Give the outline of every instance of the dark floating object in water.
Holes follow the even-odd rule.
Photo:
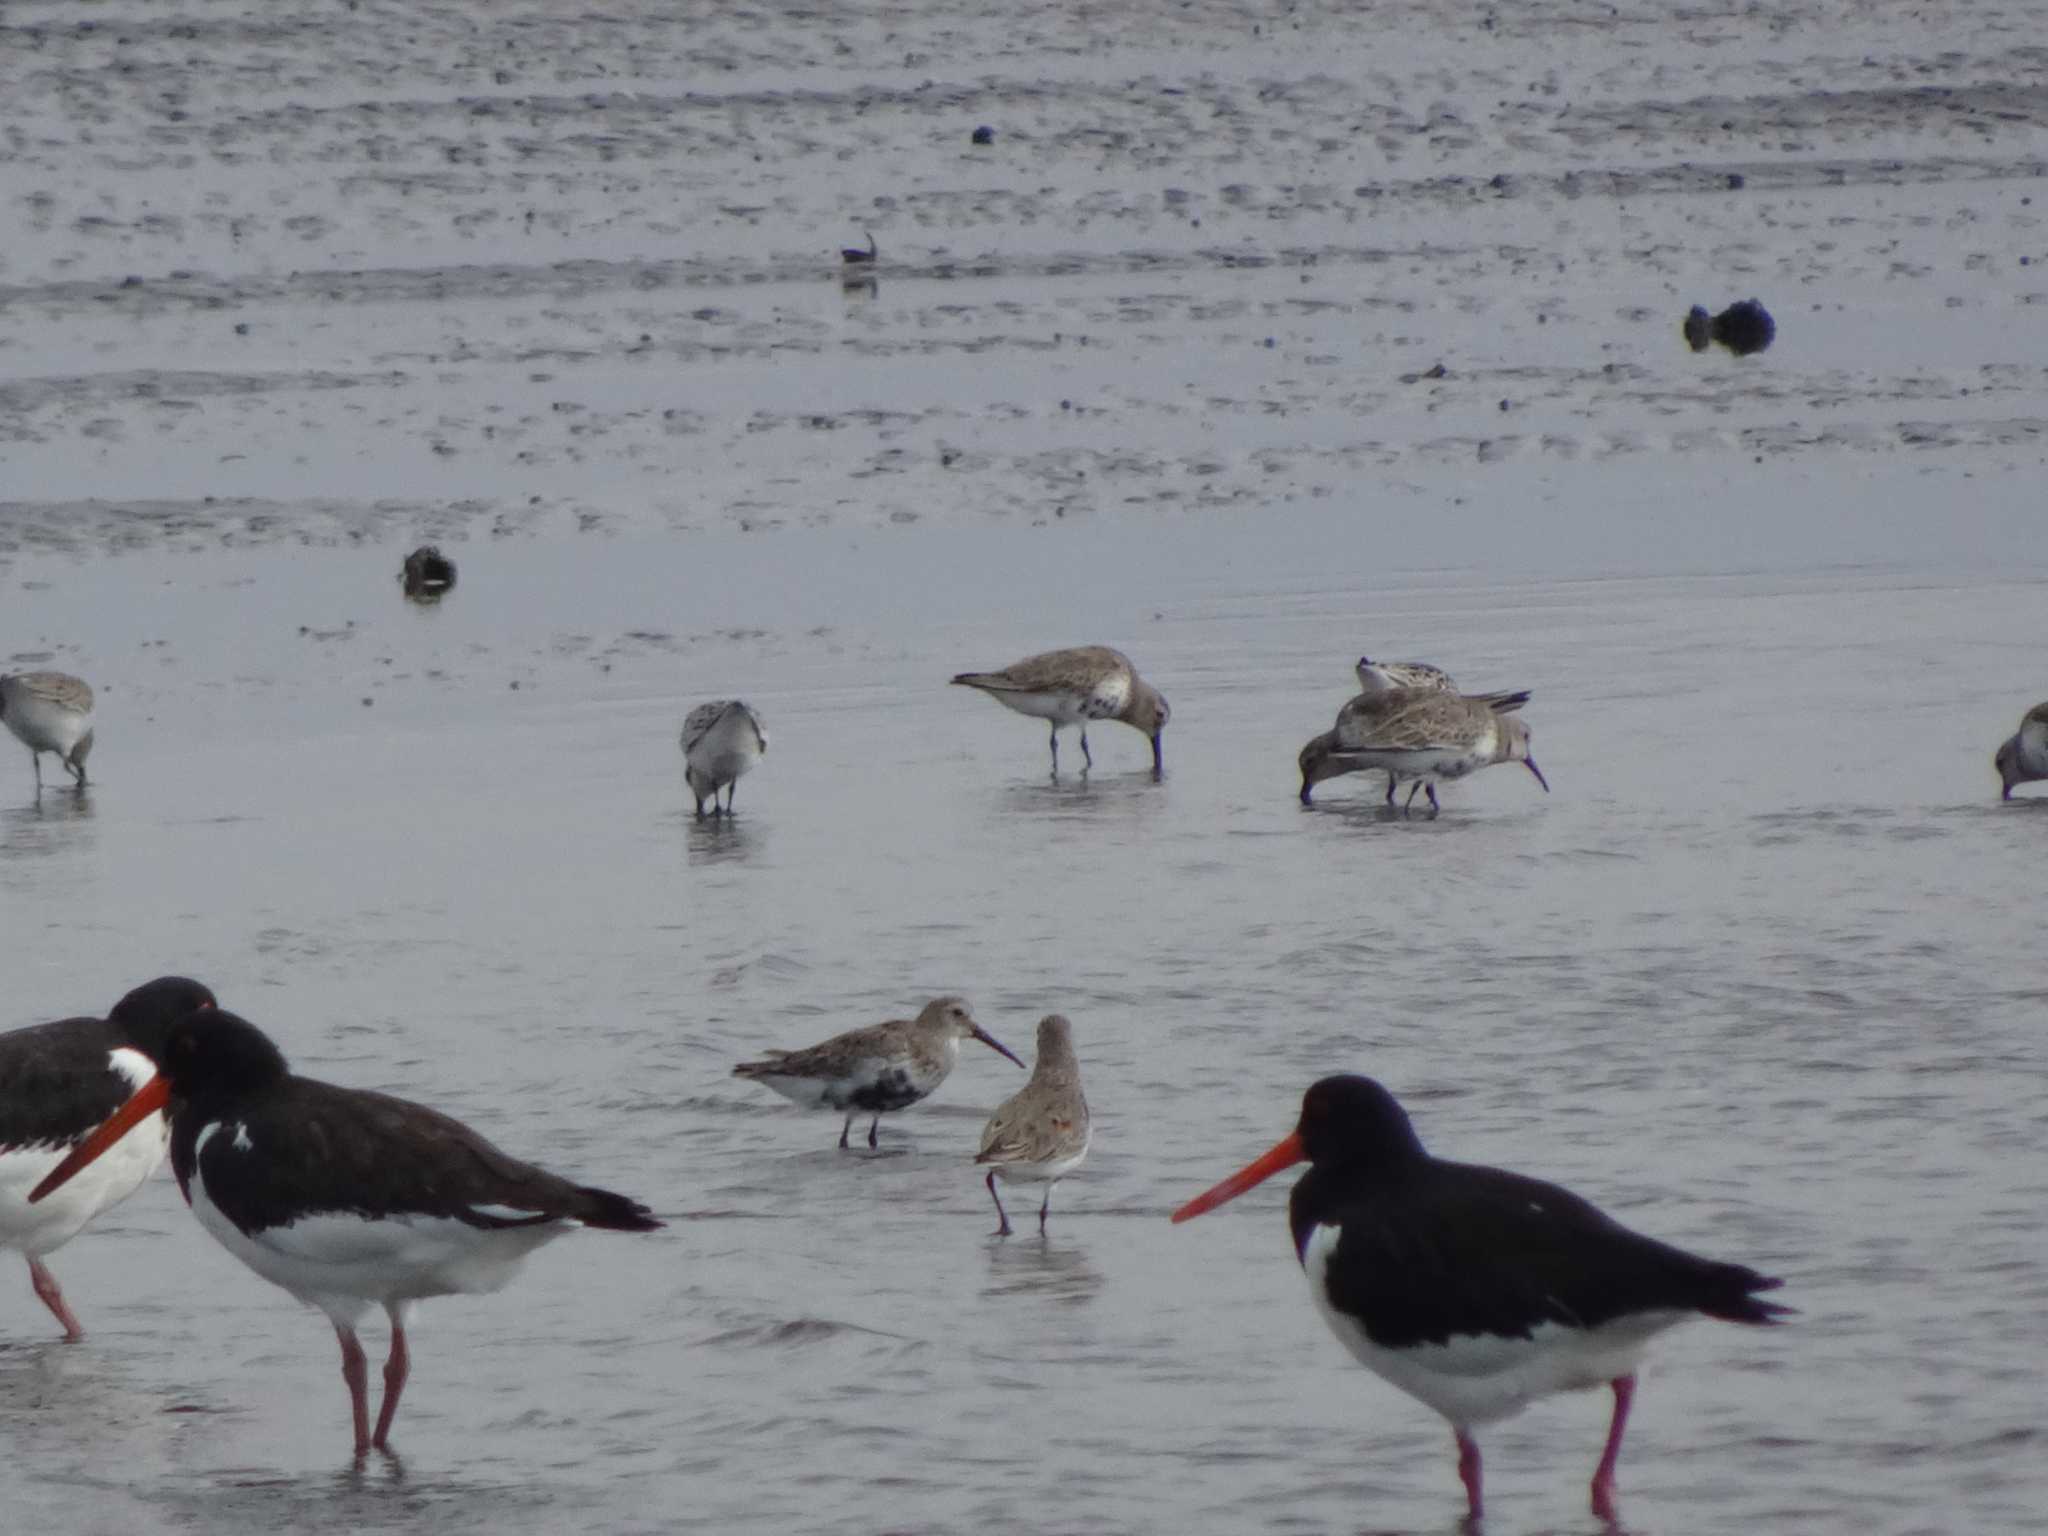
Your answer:
[[[1717,315],[1710,316],[1704,307],[1696,305],[1691,308],[1682,326],[1685,338],[1694,351],[1704,351],[1711,343],[1718,342],[1737,355],[1747,355],[1765,350],[1775,338],[1775,322],[1759,302],[1753,299],[1734,303]]]
[[[454,563],[441,554],[437,546],[427,545],[417,549],[405,558],[401,574],[405,594],[410,598],[432,600],[438,598],[455,585],[456,571]]]
[[[992,127],[984,125],[976,128],[971,135],[971,141],[974,145],[981,146],[991,145],[994,141],[995,132]]]
[[[843,262],[849,265],[871,265],[875,263],[878,253],[874,237],[870,231],[864,230],[868,243],[865,249],[848,247],[840,249]]]

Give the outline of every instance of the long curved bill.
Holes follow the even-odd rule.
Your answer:
[[[1532,758],[1524,760],[1525,765],[1531,773],[1535,776],[1547,793],[1551,791],[1546,779]]]
[[[972,1037],[989,1046],[1021,1067],[1027,1065],[1009,1049],[977,1026],[971,1030]]]
[[[1282,1171],[1306,1160],[1307,1155],[1299,1134],[1294,1132],[1285,1138],[1257,1160],[1184,1205],[1172,1214],[1171,1221],[1176,1224],[1206,1213]]]
[[[168,1081],[160,1073],[152,1078],[57,1165],[31,1192],[28,1198],[31,1204],[38,1202],[60,1187],[119,1141],[143,1119],[167,1106],[170,1093]]]

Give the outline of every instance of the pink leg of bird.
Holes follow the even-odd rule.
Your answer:
[[[372,1445],[379,1450],[388,1450],[388,1436],[409,1371],[409,1350],[402,1321],[394,1315],[391,1347],[384,1369],[384,1393]]]
[[[342,1352],[342,1374],[350,1392],[354,1433],[354,1454],[358,1460],[366,1456],[370,1447],[367,1398],[367,1363],[365,1354],[353,1328],[337,1323],[335,1328]]]
[[[1611,1524],[1616,1521],[1614,1497],[1614,1476],[1636,1382],[1632,1374],[1617,1378],[1611,1382],[1614,1399],[1613,1415],[1604,1453],[1591,1484],[1591,1508],[1597,1517]]]
[[[993,1235],[1002,1236],[1011,1235],[1012,1229],[996,1188],[996,1173],[992,1168],[987,1177],[986,1183],[999,1214],[999,1227]]]
[[[67,1342],[79,1342],[84,1338],[83,1330],[65,1301],[55,1276],[37,1257],[30,1256],[28,1262],[34,1291],[64,1328]]]
[[[1477,1443],[1463,1427],[1454,1427],[1459,1451],[1459,1474],[1468,1495],[1468,1519],[1478,1521],[1483,1515],[1481,1457]]]

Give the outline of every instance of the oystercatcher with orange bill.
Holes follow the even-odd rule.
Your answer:
[[[641,1233],[661,1226],[644,1205],[616,1193],[579,1185],[508,1156],[463,1124],[424,1106],[378,1092],[346,1088],[294,1075],[278,1047],[254,1025],[226,1011],[192,1013],[169,1030],[156,1076],[43,1180],[29,1199],[40,1200],[62,1187],[148,1115],[169,1108],[172,1164],[181,1189],[203,1228],[258,1274],[328,1314],[338,1336],[353,1415],[355,1456],[389,1448],[389,1432],[410,1368],[405,1322],[414,1303],[429,1296],[496,1291],[511,1279],[528,1253],[577,1225]],[[372,1306],[382,1306],[392,1322],[392,1338],[374,1435],[367,1416],[367,1361],[355,1327]]]
[[[1202,1214],[1303,1160],[1311,1167],[1293,1188],[1288,1209],[1295,1246],[1319,1312],[1361,1364],[1451,1421],[1472,1521],[1482,1515],[1481,1465],[1472,1427],[1511,1416],[1540,1396],[1606,1384],[1615,1396],[1610,1431],[1590,1489],[1594,1514],[1615,1521],[1614,1475],[1640,1360],[1653,1336],[1696,1315],[1762,1326],[1792,1310],[1755,1297],[1782,1282],[1739,1265],[1708,1260],[1633,1232],[1563,1188],[1510,1172],[1437,1159],[1425,1151],[1404,1110],[1383,1086],[1365,1077],[1335,1075],[1313,1084],[1304,1097],[1297,1129],[1262,1157],[1173,1213],[1176,1224]]]
[[[162,1161],[168,1136],[162,1113],[147,1113],[95,1167],[92,1176],[71,1182],[60,1198],[31,1206],[28,1193],[71,1150],[153,1077],[165,1038],[172,1025],[197,1009],[214,1007],[214,996],[203,984],[181,977],[161,977],[131,991],[103,1018],[77,1017],[0,1033],[0,1247],[14,1247],[26,1256],[35,1292],[63,1327],[67,1342],[78,1342],[84,1334],[43,1257],[71,1239],[98,1214],[128,1197]]]

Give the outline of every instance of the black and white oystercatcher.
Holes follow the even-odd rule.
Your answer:
[[[339,1339],[353,1414],[355,1456],[384,1449],[410,1367],[405,1322],[413,1303],[431,1296],[496,1291],[510,1280],[528,1253],[577,1225],[637,1233],[661,1227],[645,1206],[615,1192],[580,1186],[505,1154],[466,1126],[425,1106],[376,1092],[341,1087],[294,1075],[276,1045],[255,1026],[228,1012],[192,1013],[170,1029],[156,1076],[40,1183],[30,1201],[50,1196],[150,1114],[170,1109],[172,1169],[195,1215],[210,1234],[258,1274],[329,1315]],[[393,1324],[383,1398],[373,1435],[367,1413],[367,1362],[355,1326],[372,1306],[382,1306]]]
[[[1296,1130],[1256,1161],[1173,1213],[1175,1223],[1199,1216],[1302,1160],[1312,1165],[1291,1191],[1289,1211],[1295,1246],[1319,1312],[1363,1365],[1451,1421],[1472,1520],[1482,1515],[1481,1464],[1471,1428],[1510,1416],[1543,1395],[1607,1384],[1615,1396],[1606,1448],[1590,1486],[1593,1513],[1614,1521],[1614,1475],[1640,1360],[1654,1335],[1696,1315],[1749,1324],[1770,1324],[1791,1310],[1755,1297],[1782,1282],[1739,1265],[1711,1261],[1632,1232],[1566,1189],[1502,1170],[1441,1160],[1426,1153],[1400,1104],[1375,1080],[1333,1075],[1307,1090]]]
[[[195,1010],[214,1006],[214,995],[198,981],[164,976],[131,991],[103,1018],[77,1017],[0,1033],[0,1247],[18,1248],[27,1259],[34,1290],[75,1343],[84,1333],[42,1257],[68,1241],[101,1212],[128,1197],[163,1160],[167,1136],[162,1114],[145,1115],[87,1176],[70,1183],[59,1197],[31,1206],[30,1191],[68,1153],[154,1076],[164,1040],[172,1026]]]

